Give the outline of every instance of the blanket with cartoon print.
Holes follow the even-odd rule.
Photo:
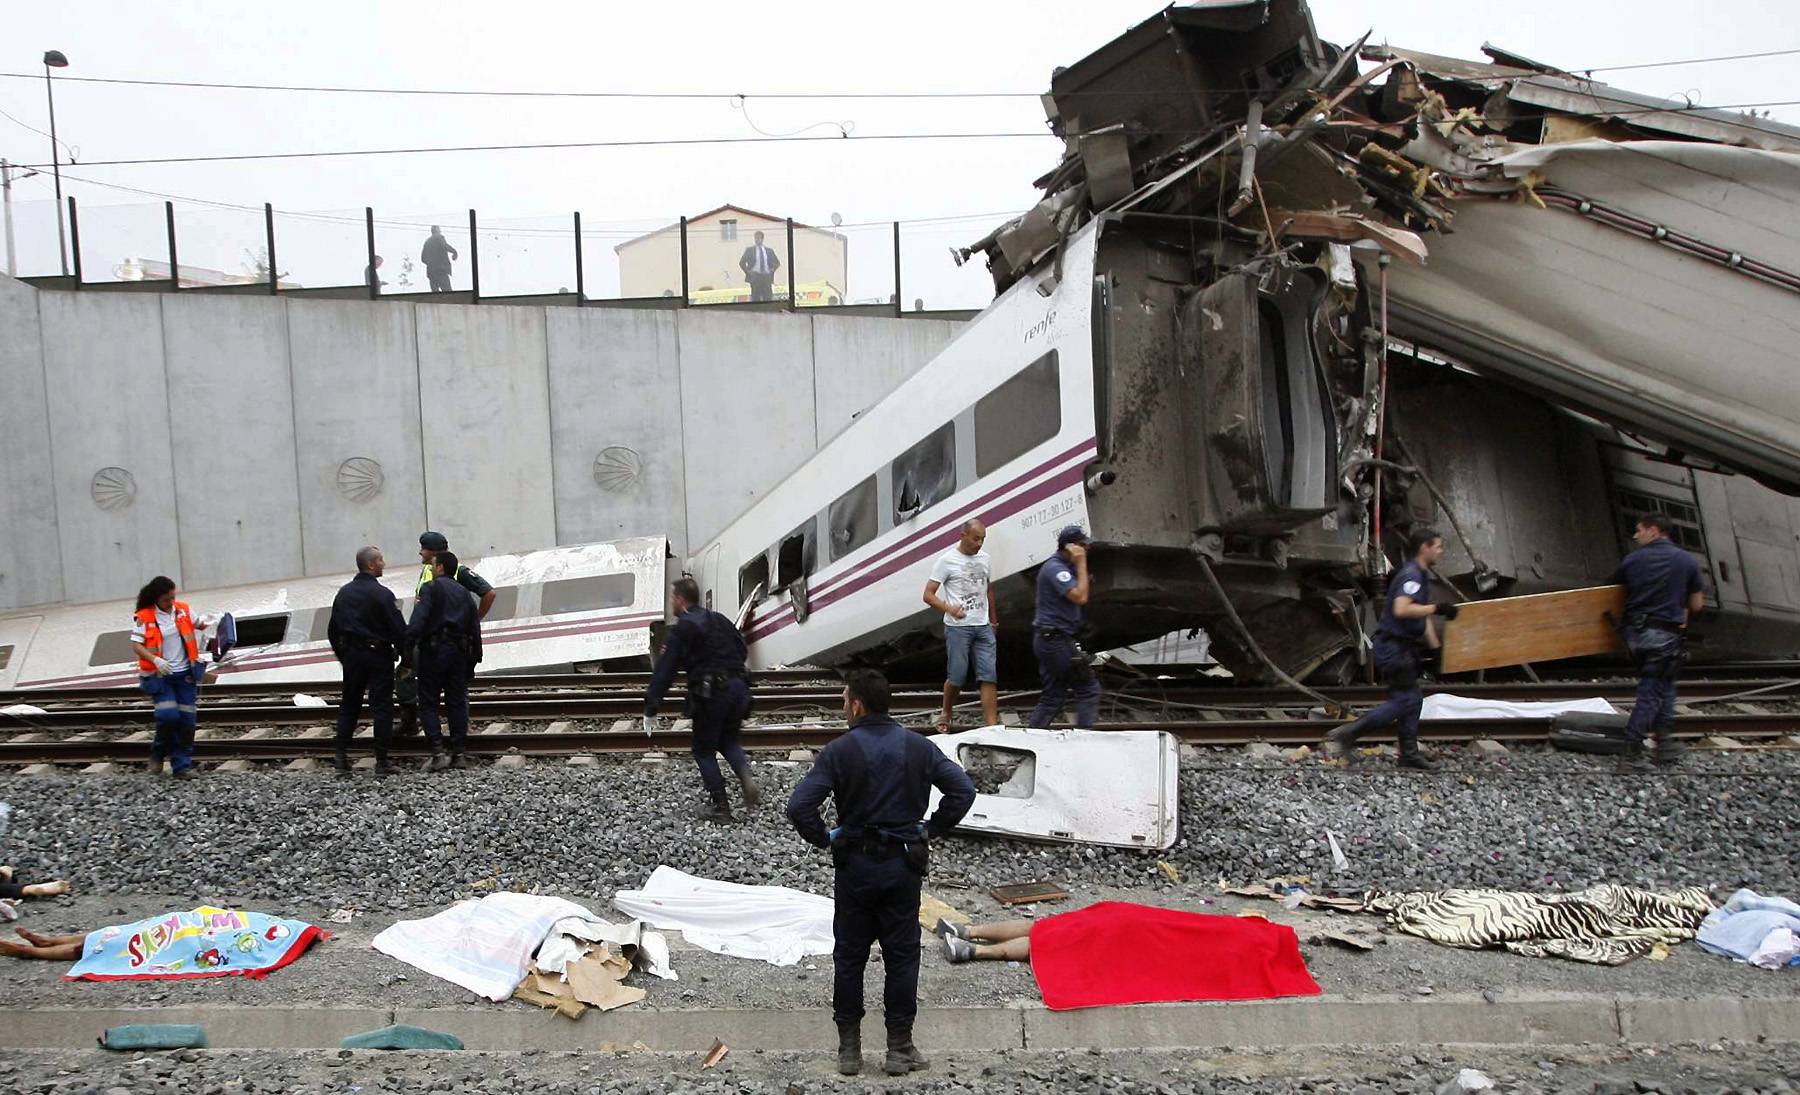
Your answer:
[[[260,913],[203,906],[190,910],[172,912],[123,925],[105,927],[87,934],[81,958],[65,976],[66,980],[175,979],[227,976],[261,977],[294,961],[314,942],[330,937],[315,925]]]

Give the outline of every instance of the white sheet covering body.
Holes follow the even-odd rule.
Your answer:
[[[1420,719],[1430,720],[1521,718],[1541,719],[1567,713],[1619,714],[1609,701],[1598,697],[1552,701],[1526,701],[1514,702],[1457,696],[1452,694],[1439,693],[1425,696]]]
[[[833,902],[827,898],[785,887],[744,885],[696,877],[665,865],[657,866],[642,889],[616,893],[613,903],[620,911],[662,929],[680,930],[689,942],[714,953],[768,962],[780,966],[793,965],[806,956],[829,954],[833,948]]]
[[[377,950],[497,1002],[509,998],[526,973],[533,954],[553,924],[567,917],[596,921],[594,914],[580,905],[560,898],[504,892],[461,903],[428,918],[397,922],[376,936],[370,945]]]

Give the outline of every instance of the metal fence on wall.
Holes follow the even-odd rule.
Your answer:
[[[295,212],[174,201],[83,206],[70,196],[62,210],[68,243],[60,253],[55,201],[13,202],[5,269],[43,287],[286,294],[343,298],[627,303],[638,307],[842,308],[866,314],[978,310],[992,299],[992,281],[980,263],[958,265],[951,251],[990,230],[1002,217],[819,225],[727,207],[701,215],[635,225],[597,221],[576,211],[565,217],[484,220],[476,211],[379,217],[373,209]]]

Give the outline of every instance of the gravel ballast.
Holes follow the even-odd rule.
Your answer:
[[[586,768],[539,760],[521,768],[338,779],[328,772],[213,773],[185,784],[139,775],[0,776],[0,798],[14,807],[4,858],[28,877],[68,877],[85,894],[179,894],[374,910],[434,907],[500,887],[603,896],[639,885],[659,862],[712,878],[830,892],[830,860],[795,837],[781,807],[805,766],[763,759],[754,765],[767,797],[760,808],[723,827],[692,818],[701,797],[691,759],[676,753],[662,763],[606,758]],[[1175,847],[1158,852],[956,836],[934,847],[934,881],[976,888],[1043,877],[1081,886],[1167,891],[1192,883],[1310,873],[1317,889],[1432,888],[1457,885],[1564,891],[1606,881],[1655,888],[1696,884],[1726,891],[1744,884],[1776,895],[1800,892],[1800,813],[1792,808],[1800,751],[1696,753],[1683,768],[1621,777],[1608,759],[1523,750],[1494,763],[1457,750],[1435,773],[1401,772],[1377,758],[1347,771],[1310,760],[1254,762],[1223,748],[1198,752],[1181,772],[1181,836]],[[1332,872],[1328,828],[1348,854],[1348,869]],[[1158,861],[1170,864],[1184,882],[1170,882]]]

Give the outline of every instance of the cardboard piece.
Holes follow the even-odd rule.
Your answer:
[[[1034,882],[1007,884],[994,887],[990,892],[992,897],[999,903],[1011,906],[1016,905],[1065,900],[1071,895],[1057,884],[1045,881]]]
[[[1460,605],[1456,621],[1436,621],[1444,628],[1441,672],[1452,673],[1615,652],[1621,649],[1620,639],[1605,614],[1623,621],[1625,589],[1620,584],[1549,593],[1472,602]]]
[[[726,1055],[729,1051],[728,1046],[720,1040],[716,1039],[714,1043],[702,1061],[701,1070],[709,1069],[717,1065]]]
[[[644,989],[625,986],[621,982],[630,967],[627,961],[622,970],[612,959],[598,960],[591,955],[569,965],[565,971],[567,979],[566,985],[576,1000],[605,1012],[642,1000],[647,995]]]
[[[927,930],[934,930],[939,919],[958,924],[972,924],[972,918],[956,909],[929,892],[923,892],[921,898],[918,919],[921,927]]]

